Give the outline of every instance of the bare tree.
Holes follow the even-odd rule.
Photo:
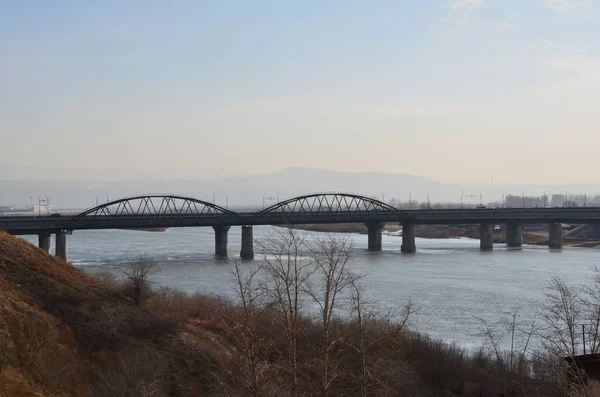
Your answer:
[[[291,393],[293,397],[298,397],[301,371],[298,359],[298,346],[299,338],[303,331],[304,323],[300,312],[304,292],[307,287],[308,279],[315,272],[314,261],[308,253],[305,239],[306,235],[290,228],[278,230],[266,238],[257,242],[257,247],[261,254],[264,263],[263,270],[264,277],[262,287],[269,304],[277,313],[282,322],[281,326],[285,336],[285,351],[283,355],[287,364],[284,369],[291,378]]]
[[[575,285],[571,285],[556,277],[552,277],[550,283],[546,297],[546,304],[542,315],[546,326],[543,335],[543,342],[545,347],[555,354],[563,357],[577,355],[580,337],[579,328],[583,320],[583,314],[581,302],[581,288]]]
[[[585,396],[589,394],[590,390],[584,370],[578,365],[573,357],[579,353],[583,345],[580,341],[582,336],[579,328],[587,321],[593,326],[597,316],[595,312],[594,301],[597,293],[593,287],[582,287],[578,285],[569,284],[557,277],[552,277],[546,296],[546,303],[542,316],[545,326],[541,333],[543,345],[554,360],[546,360],[548,369],[553,375],[553,381],[567,393],[572,395]]]
[[[582,332],[585,336],[585,348],[587,353],[596,353],[600,352],[600,270],[597,266],[594,270],[595,272],[591,285],[585,286],[583,288],[583,294],[581,301],[584,318],[583,328]]]
[[[137,258],[128,260],[126,266],[120,270],[124,275],[126,279],[130,284],[132,289],[131,294],[134,301],[139,306],[143,298],[148,297],[143,295],[149,291],[151,277],[159,271],[157,262],[153,259],[144,254],[140,254]]]
[[[356,340],[349,340],[345,341],[358,355],[360,359],[360,371],[357,377],[358,385],[348,395],[358,392],[361,397],[367,397],[373,385],[377,383],[392,369],[378,363],[372,352],[377,344],[385,341],[389,349],[399,348],[399,346],[394,346],[390,343],[398,338],[403,331],[410,318],[416,311],[412,302],[408,300],[399,314],[389,313],[384,316],[377,313],[369,308],[370,303],[366,298],[364,292],[357,279],[352,279],[349,284],[351,289],[351,313],[352,323],[357,327]]]
[[[257,279],[260,274],[261,268],[257,267],[250,269],[245,273],[240,269],[240,265],[236,262],[233,274],[238,306],[227,305],[221,315],[222,320],[230,332],[230,337],[234,345],[243,356],[245,362],[244,365],[237,365],[236,373],[242,378],[243,387],[249,391],[249,395],[256,397],[266,396],[270,395],[267,385],[273,376],[268,363],[263,352],[268,343],[265,337],[260,335],[260,331],[257,326],[268,311],[265,302],[265,291],[259,287]]]
[[[334,315],[341,307],[339,300],[341,294],[353,283],[357,282],[362,276],[351,271],[348,266],[352,253],[353,245],[350,238],[333,234],[325,234],[309,245],[309,251],[315,266],[314,281],[309,283],[307,292],[318,308],[321,329],[320,356],[318,361],[320,377],[320,390],[322,395],[326,396],[332,383],[340,374],[341,370],[340,363],[332,359],[332,352],[335,347],[340,345],[340,337],[336,338],[332,337],[332,326]]]
[[[520,388],[525,396],[531,394],[529,378],[530,372],[528,357],[532,340],[539,330],[535,318],[530,321],[523,321],[519,319],[520,308],[517,307],[506,313],[506,317],[495,324],[491,324],[482,318],[476,318],[481,322],[483,330],[478,336],[483,336],[494,359],[496,380],[505,395],[515,392],[515,388]],[[509,347],[506,349],[502,347],[505,338],[509,338]]]

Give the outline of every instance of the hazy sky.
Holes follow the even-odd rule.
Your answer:
[[[209,168],[261,172],[299,165],[353,171],[384,171],[413,174],[449,182],[472,181],[505,183],[532,182],[546,183],[600,181],[600,0],[282,0],[154,1],[0,0],[0,162],[49,167],[134,168]]]

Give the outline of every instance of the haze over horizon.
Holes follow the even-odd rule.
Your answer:
[[[383,172],[418,176],[445,183],[544,184],[597,183],[600,113],[600,2],[596,0],[429,0],[416,2],[385,0],[342,0],[291,2],[225,0],[217,2],[191,1],[74,2],[63,0],[47,3],[32,0],[0,3],[0,122],[2,163],[46,169],[145,170],[222,170],[225,176],[272,172],[297,166],[351,172]]]

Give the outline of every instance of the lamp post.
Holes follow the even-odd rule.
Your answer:
[[[522,208],[525,208],[525,203],[524,192],[522,192]]]
[[[505,208],[505,192],[503,189],[502,194],[502,208]]]
[[[461,196],[460,207],[462,210],[463,206],[463,201],[464,191],[461,191]]]
[[[409,194],[409,196],[408,209],[410,210],[411,209],[412,193],[411,191]]]
[[[430,202],[430,196],[428,191],[427,194],[427,205],[428,209],[431,209]]]
[[[584,207],[587,207],[587,195],[588,191],[585,191],[584,196]]]
[[[480,206],[483,206],[482,191],[479,191],[480,201]]]

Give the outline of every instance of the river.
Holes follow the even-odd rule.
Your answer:
[[[354,250],[351,265],[354,270],[368,273],[362,282],[369,297],[382,312],[398,309],[410,298],[419,310],[409,322],[412,329],[466,347],[480,346],[482,338],[475,336],[482,330],[477,316],[493,322],[515,307],[520,307],[521,320],[526,322],[534,318],[544,300],[544,293],[551,276],[558,276],[570,282],[588,282],[594,271],[594,266],[600,264],[600,249],[580,248],[566,248],[561,251],[551,251],[541,246],[524,246],[522,250],[509,250],[498,244],[493,252],[479,252],[479,240],[465,239],[417,239],[417,253],[413,255],[400,254],[401,237],[383,235],[383,250],[379,252],[367,252],[367,235],[353,234]],[[232,290],[230,271],[239,255],[241,234],[240,228],[234,226],[229,233],[229,259],[214,259],[214,236],[212,228],[174,228],[164,232],[152,232],[117,230],[77,231],[68,237],[67,248],[69,261],[74,265],[92,272],[117,269],[118,265],[140,253],[144,253],[158,260],[162,269],[153,277],[156,284],[170,286],[189,292],[199,292],[207,294],[230,294]],[[271,232],[272,227],[254,227],[254,236],[257,240]],[[37,236],[26,236],[27,240],[37,244]],[[252,262],[243,262],[245,266],[252,266]]]

